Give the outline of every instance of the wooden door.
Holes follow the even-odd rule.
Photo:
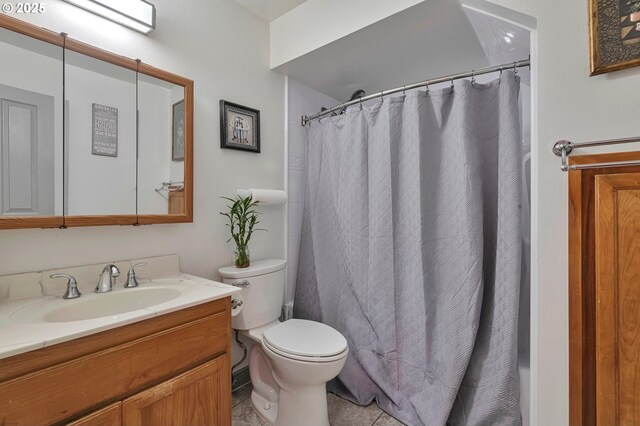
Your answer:
[[[640,425],[640,173],[601,175],[596,177],[596,332],[596,419],[598,425]]]
[[[640,356],[636,364],[634,352],[640,345],[633,342],[636,323],[633,314],[640,316],[640,305],[636,308],[632,290],[634,285],[640,286],[637,266],[640,262],[637,241],[640,237],[640,225],[634,222],[640,213],[640,205],[633,205],[633,197],[640,193],[640,187],[634,188],[640,174],[640,166],[587,169],[569,172],[569,356],[570,426],[612,426],[620,424],[640,424],[640,420],[630,422],[626,420],[633,410],[629,405],[637,398],[640,406],[640,392],[637,397],[631,373],[634,367],[640,368]],[[608,154],[577,156],[570,159],[573,164],[585,164],[618,161],[640,161],[640,151]],[[622,356],[627,357],[619,369],[610,361],[619,362]]]
[[[71,423],[67,424],[67,426],[120,426],[122,421],[121,416],[121,401],[91,413]]]
[[[169,425],[196,426],[227,426],[231,424],[231,382],[229,356],[225,355],[131,397],[123,401],[123,426],[130,426],[152,425],[157,426]]]

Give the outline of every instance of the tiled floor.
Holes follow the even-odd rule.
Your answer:
[[[350,402],[336,396],[332,394],[328,394],[329,419],[332,426],[402,426],[403,424],[381,410],[374,404],[364,407],[355,405]],[[233,426],[269,426],[253,409],[250,398],[251,390],[251,386],[248,385],[233,393],[233,397],[232,401],[233,407],[232,417],[233,421]]]

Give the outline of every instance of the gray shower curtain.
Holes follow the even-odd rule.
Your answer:
[[[457,82],[454,90],[416,91],[383,100],[371,108],[351,107],[344,115],[313,122],[308,129],[307,186],[294,310],[294,316],[323,322],[339,330],[349,342],[350,356],[332,389],[361,405],[376,399],[381,408],[410,425],[520,425],[517,330],[521,259],[520,214],[521,180],[521,138],[518,102],[519,78],[511,72],[504,72],[499,79],[485,85]]]

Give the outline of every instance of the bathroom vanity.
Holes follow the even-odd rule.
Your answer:
[[[1,301],[0,306],[0,376],[0,424],[15,425],[63,424],[82,425],[141,425],[170,424],[231,425],[231,299],[239,290],[234,287],[184,274],[176,273],[158,278],[142,279],[139,288],[124,289],[119,279],[111,293],[97,294],[87,290],[89,282],[78,280],[82,296],[72,301],[45,295]],[[78,275],[94,276],[95,266],[86,271],[76,271]],[[167,256],[154,261],[158,265],[166,262]],[[43,280],[43,290],[47,290],[47,283]],[[0,278],[0,291],[4,284]]]

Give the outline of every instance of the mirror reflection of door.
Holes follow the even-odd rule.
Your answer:
[[[2,160],[2,171],[0,191],[1,214],[18,216],[41,215],[54,215],[55,202],[54,195],[54,97],[7,86],[0,84],[0,156]]]
[[[0,217],[12,218],[62,215],[62,129],[60,124],[62,117],[62,48],[0,27],[0,58],[2,58],[0,70]]]

